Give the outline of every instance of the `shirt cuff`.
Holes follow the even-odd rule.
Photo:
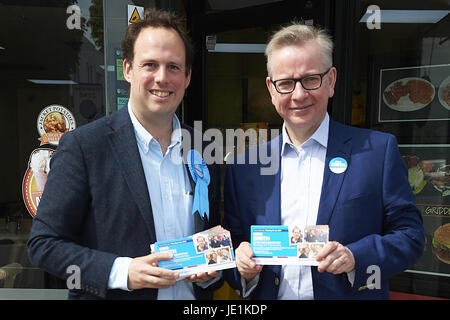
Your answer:
[[[349,282],[350,282],[350,283],[353,288],[355,277],[355,270],[351,270],[353,271],[347,273],[347,277]]]
[[[119,257],[114,260],[114,262],[110,272],[108,283],[108,289],[120,289],[128,291],[133,291],[128,288],[128,272],[129,266],[133,258],[125,257]]]
[[[203,289],[205,289],[212,284],[218,281],[222,278],[222,271],[218,271],[219,275],[216,277],[208,281],[204,282],[195,282],[195,284]]]
[[[252,280],[248,281],[241,277],[242,295],[243,298],[247,298],[253,291],[256,287],[259,281],[260,274],[257,274]]]

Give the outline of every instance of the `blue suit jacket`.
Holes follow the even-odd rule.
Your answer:
[[[66,272],[69,265],[80,266],[81,280],[81,290],[70,290],[68,298],[156,299],[157,289],[145,289],[129,292],[121,290],[106,290],[110,271],[115,258],[120,256],[133,257],[143,256],[150,253],[150,245],[156,241],[152,209],[146,182],[133,127],[126,107],[112,115],[101,119],[64,134],[60,141],[57,151],[51,161],[51,170],[32,227],[28,244],[30,261],[41,268],[65,280],[70,274]],[[220,176],[217,166],[208,166],[211,178],[209,186],[210,220],[200,219],[199,214],[195,213],[195,231],[198,232],[216,225],[220,223],[219,205],[220,201]],[[194,284],[197,299],[212,298],[212,290],[220,285],[220,281],[204,290]],[[193,128],[183,127],[191,132]],[[188,174],[193,185],[192,177]]]
[[[314,299],[389,299],[388,279],[415,263],[422,255],[424,244],[424,234],[421,214],[415,205],[415,199],[409,186],[406,167],[400,155],[395,137],[389,134],[342,125],[330,119],[330,126],[322,189],[317,220],[317,224],[328,224],[330,228],[329,239],[340,242],[351,250],[356,261],[354,286],[350,284],[346,274],[335,275],[325,272],[320,274],[316,267],[312,267]],[[280,205],[280,170],[274,175],[260,175],[260,169],[265,166],[260,164],[236,164],[228,165],[225,183],[225,214],[223,226],[231,231],[234,247],[237,248],[242,241],[250,241],[250,225],[277,225],[281,224]],[[257,286],[250,296],[254,299],[277,299],[281,266],[264,266]],[[336,174],[330,171],[328,164],[335,157],[341,157],[347,160],[348,168],[344,173]],[[381,273],[381,289],[368,289],[366,284],[374,282],[370,276],[374,274],[371,265],[379,266]],[[240,277],[236,269],[225,272],[225,279],[236,289],[241,290]],[[271,143],[279,146],[276,157],[280,157],[282,134],[268,143],[270,151]]]

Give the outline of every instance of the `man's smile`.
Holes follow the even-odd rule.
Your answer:
[[[170,95],[172,93],[168,91],[152,90],[150,90],[150,93],[159,97],[166,97]]]
[[[304,110],[309,108],[312,107],[312,103],[311,105],[301,106],[303,107],[296,107],[288,108],[291,110],[295,111],[300,110]]]

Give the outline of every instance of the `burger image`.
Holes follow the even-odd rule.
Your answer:
[[[441,226],[435,230],[434,235],[432,241],[432,250],[433,252],[439,260],[447,264],[450,264],[450,222]]]

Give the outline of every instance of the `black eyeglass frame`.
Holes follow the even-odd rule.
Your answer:
[[[303,89],[308,90],[316,90],[320,88],[322,86],[323,78],[333,67],[332,65],[328,70],[323,73],[307,75],[299,78],[293,79],[295,78],[280,79],[273,81],[275,80],[270,79],[271,82],[274,86],[277,92],[281,94],[288,94],[292,93],[295,89],[297,82],[301,82],[300,83]],[[317,87],[309,89],[304,87],[302,80],[306,78],[313,77],[315,76],[320,76],[320,83]],[[288,92],[280,92],[277,87],[276,83],[280,81],[287,81],[285,80],[290,80],[294,81],[294,85],[292,90]]]

